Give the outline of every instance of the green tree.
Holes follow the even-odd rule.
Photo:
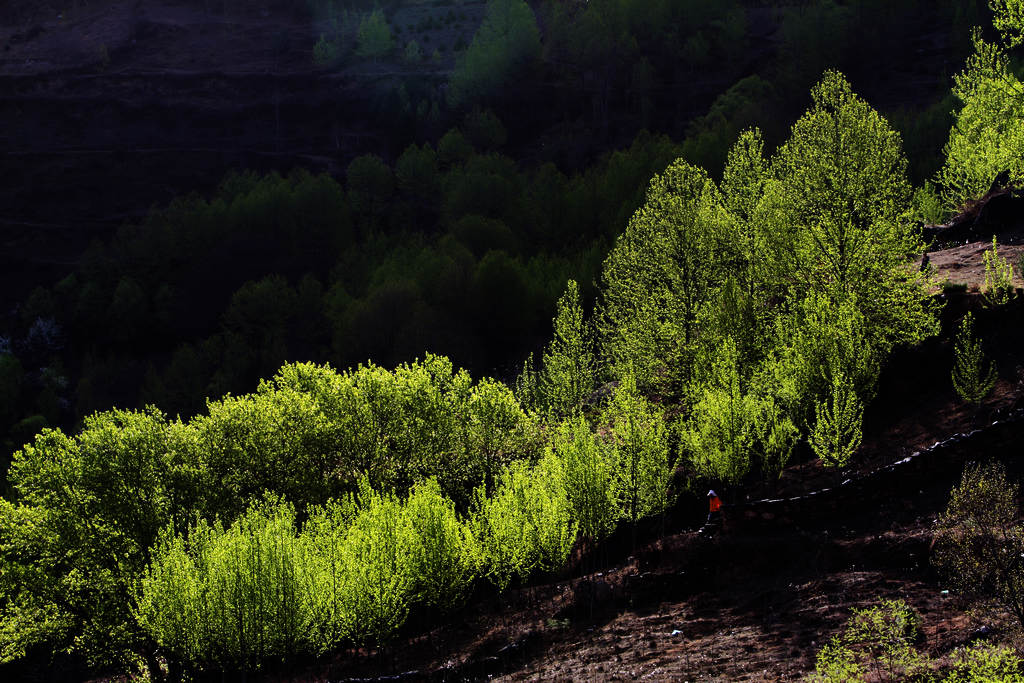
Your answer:
[[[1024,40],[1024,0],[990,0],[989,4],[994,14],[994,24],[1009,47],[1019,46]]]
[[[423,61],[423,53],[417,41],[411,40],[406,45],[404,52],[404,57],[405,61],[411,64],[417,64]]]
[[[328,40],[322,33],[313,48],[313,61],[315,65],[322,67],[333,65],[338,60],[340,52],[339,48],[336,42]]]
[[[995,26],[1000,33],[1001,45],[984,41],[978,28],[972,34],[974,52],[968,59],[965,70],[955,77],[954,95],[964,104],[957,115],[945,148],[946,161],[938,176],[947,208],[952,211],[960,209],[968,201],[979,197],[986,192],[998,174],[1009,170],[1011,183],[1024,182],[1024,86],[1011,67],[1008,50],[1020,45],[1024,31],[1020,0],[990,0]]]
[[[809,438],[810,445],[821,461],[828,466],[846,466],[861,444],[862,436],[863,407],[852,383],[842,371],[835,371],[828,397],[815,406],[815,422]]]
[[[1013,268],[1008,259],[999,257],[998,252],[998,247],[995,235],[993,235],[991,250],[986,250],[983,255],[983,261],[985,269],[984,283],[981,291],[987,302],[993,305],[1002,305],[1010,301],[1015,295],[1013,280]]]
[[[553,322],[554,330],[553,338],[543,356],[543,365],[538,384],[544,407],[556,415],[564,416],[581,407],[594,388],[596,372],[596,366],[592,345],[592,336],[589,323],[584,319],[577,283],[570,279],[562,296],[557,303],[557,313]]]
[[[357,157],[349,164],[346,172],[348,196],[354,210],[372,225],[379,227],[387,213],[388,208],[394,189],[394,178],[391,170],[380,157],[370,154]]]
[[[980,406],[981,402],[994,386],[997,376],[994,362],[989,362],[987,369],[981,340],[974,336],[974,325],[973,314],[969,313],[961,320],[954,345],[954,363],[951,376],[954,388],[962,400]]]
[[[770,208],[765,227],[774,234],[766,254],[775,270],[773,280],[781,287],[854,296],[855,303],[867,321],[868,345],[884,354],[897,344],[914,344],[938,330],[925,275],[906,266],[908,257],[921,251],[920,237],[912,231],[909,219],[911,192],[900,136],[868,104],[856,95],[840,73],[829,71],[812,90],[813,106],[793,127],[789,140],[781,147],[772,164],[773,179],[768,189]]]
[[[468,49],[457,61],[449,86],[448,99],[453,106],[461,106],[489,96],[498,91],[519,68],[532,62],[540,56],[540,41],[536,18],[529,4],[522,0],[489,0],[485,16]]]
[[[902,600],[883,600],[880,605],[862,609],[855,609],[841,633],[833,637],[817,655],[816,672],[810,679],[816,683],[838,683],[852,681],[931,681],[929,659],[913,647],[920,633],[920,616]]]
[[[130,651],[139,645],[141,633],[131,612],[131,586],[148,560],[150,550],[161,528],[172,521],[184,519],[186,503],[196,492],[194,468],[182,457],[182,430],[153,409],[142,412],[113,411],[90,416],[74,439],[57,430],[45,430],[15,455],[8,478],[14,495],[0,503],[0,652],[5,662],[23,656],[28,649],[42,645],[80,655],[93,665],[123,664]]]
[[[699,318],[713,299],[718,288],[726,278],[722,259],[727,217],[722,208],[718,190],[705,172],[679,159],[651,181],[645,204],[637,211],[605,261],[601,278],[603,287],[598,314],[602,354],[614,377],[633,372],[638,385],[645,390],[655,387],[678,390],[689,380],[699,333]]]
[[[391,52],[394,46],[394,42],[389,24],[382,10],[377,9],[364,17],[359,26],[357,36],[357,45],[356,52],[359,56],[371,58],[375,61]]]
[[[573,508],[568,495],[562,462],[550,453],[532,468],[526,461],[515,461],[500,475],[498,485],[492,497],[486,496],[482,485],[477,491],[473,514],[475,534],[480,542],[481,573],[486,576],[502,591],[515,576],[523,580],[536,570],[549,571],[560,568],[566,560],[577,535],[578,523],[573,517]]]
[[[675,464],[670,456],[668,435],[662,410],[640,395],[635,380],[628,373],[620,382],[602,418],[602,423],[607,426],[607,436],[609,440],[616,498],[622,517],[634,524],[645,516],[662,513],[669,506],[669,489]]]
[[[735,342],[729,337],[714,346],[710,369],[691,387],[693,407],[689,419],[682,424],[681,446],[698,472],[703,476],[722,481],[740,481],[754,465],[760,465],[764,473],[781,472],[795,444],[797,429],[789,419],[783,415],[771,398],[760,394],[742,380],[739,354]]]
[[[971,464],[965,469],[960,482],[951,492],[947,509],[939,519],[935,532],[932,561],[952,589],[970,598],[997,605],[1009,612],[1024,626],[1024,531],[1018,519],[1017,496],[1019,486],[1008,479],[1005,467],[999,463]]]
[[[400,189],[413,195],[417,200],[425,202],[435,202],[440,188],[440,178],[437,155],[428,143],[420,147],[414,144],[408,147],[396,161],[395,170],[395,178]]]
[[[444,497],[435,479],[429,479],[415,486],[408,499],[405,508],[412,536],[410,544],[410,571],[412,579],[412,590],[418,602],[443,609],[448,609],[460,606],[468,596],[478,562],[477,557],[478,547],[469,527],[458,518],[453,503]]]
[[[600,540],[614,529],[618,514],[616,503],[612,464],[584,417],[578,413],[559,424],[548,449],[562,460],[568,496],[573,509],[573,519],[578,521],[580,535],[593,541]]]

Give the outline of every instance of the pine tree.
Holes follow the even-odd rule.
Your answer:
[[[543,369],[538,383],[543,407],[549,412],[563,416],[580,407],[593,389],[595,377],[595,363],[590,326],[584,319],[577,283],[569,279],[565,292],[558,302],[556,316],[554,320],[554,336],[543,357]]]
[[[863,405],[856,393],[853,384],[840,370],[834,373],[828,398],[815,406],[816,421],[809,439],[811,447],[825,465],[845,467],[862,442],[862,430]]]
[[[955,358],[951,376],[955,390],[962,400],[980,405],[981,401],[987,396],[994,386],[996,378],[996,370],[994,362],[990,362],[985,370],[985,358],[980,339],[975,338],[973,315],[969,313],[962,320],[955,342],[954,350]]]

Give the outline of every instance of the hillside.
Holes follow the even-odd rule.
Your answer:
[[[990,347],[1002,371],[998,388],[979,411],[962,404],[949,387],[950,350],[922,350],[902,358],[882,377],[882,387],[904,386],[903,394],[887,394],[869,420],[864,456],[856,467],[829,471],[816,461],[791,466],[774,485],[726,489],[725,528],[711,539],[697,535],[706,505],[696,494],[685,494],[664,518],[643,525],[635,552],[627,530],[573,560],[564,573],[499,596],[478,594],[464,609],[435,625],[430,619],[410,624],[406,635],[382,651],[349,651],[331,661],[295,671],[268,672],[267,680],[388,681],[666,680],[759,681],[799,680],[813,672],[817,650],[843,625],[853,609],[869,607],[884,599],[903,599],[922,615],[921,650],[946,665],[954,649],[984,639],[1021,646],[1019,628],[997,612],[975,611],[947,591],[930,563],[933,525],[966,463],[1014,453],[1024,433],[1024,385],[1014,373],[1022,367],[1022,302],[985,317]],[[1024,472],[1012,456],[1006,459],[1016,477]]]
[[[815,683],[1024,681],[1024,468],[1016,454],[1024,423],[1024,0],[134,0],[12,1],[0,8],[0,172],[5,175],[0,222],[0,679],[118,681],[806,680]]]

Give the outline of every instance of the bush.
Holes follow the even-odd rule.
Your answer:
[[[954,388],[961,399],[979,406],[981,402],[992,389],[997,378],[995,364],[991,361],[985,368],[985,358],[980,339],[975,338],[973,314],[967,313],[960,323],[954,346],[954,364],[951,375]]]
[[[854,611],[841,633],[833,637],[817,656],[816,674],[810,679],[819,683],[837,683],[853,681],[930,681],[928,658],[917,652],[913,646],[920,634],[919,617],[903,600],[883,600],[879,606]]]
[[[983,261],[985,269],[985,279],[981,290],[987,302],[993,305],[1002,305],[1010,301],[1015,295],[1013,280],[1013,269],[1007,259],[999,257],[996,237],[993,236],[991,250],[986,250],[983,255]]]
[[[952,655],[953,667],[944,683],[991,683],[997,681],[1003,683],[1019,683],[1024,680],[1024,662],[1015,650],[1010,647],[981,642],[965,647],[958,648]]]
[[[937,523],[932,561],[952,589],[970,598],[997,605],[1010,612],[1024,625],[1024,529],[1017,520],[1017,484],[1008,480],[1005,467],[998,463],[972,464],[965,469],[960,482],[951,492],[949,504]]]
[[[269,658],[279,658],[297,653],[306,646],[299,581],[301,556],[295,526],[295,510],[289,505],[268,501],[253,506],[229,528],[200,522],[190,529],[187,537],[175,536],[170,528],[164,530],[154,550],[153,559],[138,588],[138,621],[159,645],[178,658],[202,666],[257,668]]]

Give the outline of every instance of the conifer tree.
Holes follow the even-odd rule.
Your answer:
[[[550,412],[559,415],[566,415],[574,409],[580,407],[593,389],[595,376],[595,363],[590,326],[584,319],[577,283],[569,279],[565,292],[557,303],[557,312],[554,321],[554,337],[543,357],[543,368],[539,383],[544,408]]]
[[[853,383],[840,371],[835,371],[827,398],[815,406],[816,420],[809,438],[811,447],[825,465],[844,467],[861,444],[862,436],[863,405],[856,393]]]
[[[981,402],[994,386],[996,378],[996,370],[994,362],[989,362],[987,369],[981,340],[975,337],[973,315],[969,312],[961,322],[955,342],[954,351],[955,356],[952,377],[954,388],[961,399],[979,406]]]

